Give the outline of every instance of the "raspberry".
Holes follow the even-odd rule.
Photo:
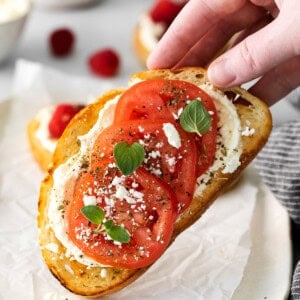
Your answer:
[[[91,71],[97,75],[108,77],[110,77],[116,75],[119,69],[120,61],[118,54],[112,49],[106,48],[108,49],[103,49],[92,54],[89,58],[88,63]]]
[[[157,0],[153,7],[151,9],[149,13],[151,17],[154,22],[162,22],[169,26],[184,6],[185,5],[187,1]]]
[[[75,37],[73,33],[70,29],[66,28],[61,28],[52,32],[49,38],[49,45],[51,52],[54,56],[61,57],[69,55],[72,52],[75,39]]]
[[[70,121],[83,107],[82,105],[63,104],[59,104],[56,108],[48,125],[49,132],[51,137],[54,138],[59,138],[62,134],[66,127]]]

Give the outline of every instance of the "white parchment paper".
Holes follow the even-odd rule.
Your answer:
[[[0,299],[83,299],[66,291],[49,272],[41,257],[37,240],[36,216],[39,186],[43,173],[33,159],[26,138],[25,125],[43,105],[53,102],[69,101],[76,102],[87,102],[88,98],[95,97],[113,86],[109,81],[103,81],[72,77],[31,62],[19,61],[16,68],[14,87],[15,95],[10,99],[0,102],[0,244],[1,248],[0,259]],[[146,274],[124,290],[106,298],[114,299],[230,299],[241,282],[251,249],[251,226],[258,193],[258,180],[255,172],[251,170],[246,172],[234,190],[219,198],[196,224],[179,236],[158,262],[154,264]]]

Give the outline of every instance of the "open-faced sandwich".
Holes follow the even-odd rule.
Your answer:
[[[45,106],[28,122],[27,127],[27,135],[30,147],[32,151],[33,155],[35,159],[43,170],[47,170],[52,160],[52,156],[56,146],[57,141],[70,121],[84,106],[82,105],[66,103],[62,103],[58,104],[53,104]]]
[[[52,273],[66,288],[76,294],[88,296],[99,296],[109,294],[124,288],[144,273],[166,250],[179,234],[199,219],[212,202],[232,184],[265,144],[272,128],[271,115],[265,103],[239,87],[221,91],[207,82],[205,70],[198,68],[185,68],[176,70],[157,70],[138,73],[132,76],[128,89],[108,91],[96,102],[81,110],[70,122],[59,141],[53,156],[52,166],[41,186],[38,213],[39,240],[44,260]]]
[[[149,55],[155,48],[157,44],[168,28],[172,22],[181,10],[188,1],[189,0],[155,0],[152,6],[139,17],[138,21],[133,34],[133,44],[135,52],[140,61],[144,64],[146,64],[146,61]]]

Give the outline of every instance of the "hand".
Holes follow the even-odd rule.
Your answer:
[[[208,68],[208,77],[213,84],[220,87],[227,87],[244,83],[252,79],[262,76],[250,90],[253,94],[265,100],[270,106],[300,85],[300,0],[190,0],[172,24],[159,43],[157,48],[148,58],[148,68],[171,68],[191,65],[196,66],[205,66],[212,60]],[[229,40],[232,44],[225,53],[214,59],[219,52]]]

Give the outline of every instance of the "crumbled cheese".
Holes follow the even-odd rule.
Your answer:
[[[179,107],[177,114],[173,112],[172,114],[174,119],[177,120],[179,119],[183,111],[183,107],[181,107],[180,109]]]
[[[91,205],[96,205],[97,201],[95,200],[97,200],[96,196],[90,195],[85,195],[84,194],[83,199],[84,206]]]
[[[242,136],[251,136],[255,134],[255,129],[253,128],[249,128],[251,127],[246,126],[241,133]]]
[[[123,183],[125,180],[125,176],[119,176],[121,177],[115,176],[112,181],[111,184],[112,186],[116,186]]]
[[[119,200],[128,199],[129,204],[130,203],[135,203],[135,201],[129,197],[129,193],[125,187],[121,185],[119,185],[118,187],[117,185],[116,191],[116,195],[115,193],[116,198],[121,199]]]
[[[148,157],[149,155],[150,157],[155,159],[156,158],[161,157],[161,155],[159,151],[152,151],[148,153]]]
[[[164,144],[163,142],[158,142],[155,146],[157,149],[162,148]]]
[[[177,130],[173,124],[169,123],[164,123],[163,126],[163,130],[168,140],[168,143],[172,146],[178,149],[179,148],[181,147],[181,139],[179,134]]]
[[[171,157],[167,155],[166,156],[166,160],[169,166],[171,167],[175,166],[176,162],[176,158],[175,157]]]
[[[115,205],[115,202],[112,198],[104,197],[104,200],[107,206],[112,207]]]
[[[138,127],[139,132],[142,132],[140,133],[144,132],[145,129],[140,125]]]

